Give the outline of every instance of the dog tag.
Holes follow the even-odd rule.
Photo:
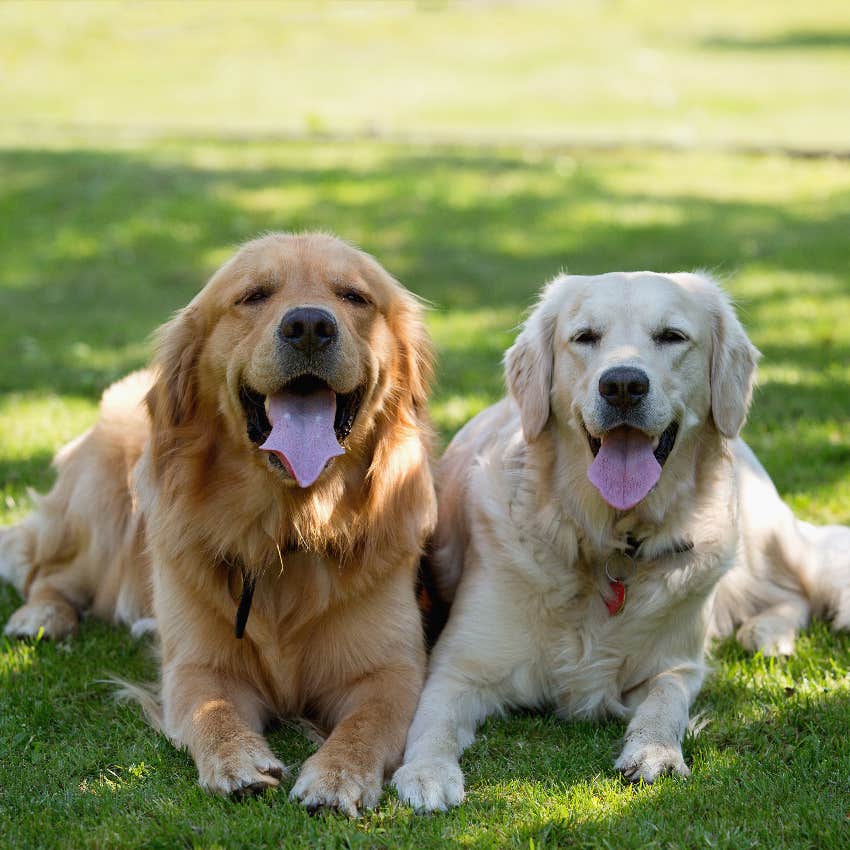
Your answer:
[[[626,588],[623,581],[611,579],[609,585],[614,595],[612,599],[605,600],[610,615],[615,616],[622,612],[625,605],[626,597]]]

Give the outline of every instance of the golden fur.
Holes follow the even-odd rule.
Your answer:
[[[418,556],[435,520],[426,402],[433,361],[418,302],[370,257],[329,236],[273,234],[246,244],[160,332],[153,370],[132,375],[105,393],[97,425],[58,454],[59,481],[28,519],[0,536],[0,573],[26,591],[26,603],[11,619],[6,633],[28,636],[42,627],[54,638],[72,631],[81,610],[144,629],[153,615],[162,645],[161,725],[172,740],[192,752],[203,786],[220,793],[245,793],[276,785],[285,770],[260,734],[270,717],[307,715],[331,736],[304,765],[291,794],[309,806],[334,806],[350,814],[377,803],[384,775],[399,760],[424,673],[425,656],[414,592]],[[249,439],[240,392],[243,386],[264,395],[275,392],[285,371],[277,332],[285,311],[302,305],[330,310],[339,325],[339,355],[325,368],[329,383],[338,394],[362,387],[362,404],[343,448],[311,487],[301,489]],[[234,618],[244,570],[257,584],[245,639],[234,638]]]

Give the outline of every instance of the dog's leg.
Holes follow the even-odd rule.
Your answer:
[[[60,640],[76,631],[79,617],[76,609],[56,585],[53,580],[55,576],[35,580],[29,589],[26,603],[14,612],[5,626],[4,633],[9,636],[23,638],[36,637],[40,632],[49,639]]]
[[[200,784],[207,790],[224,795],[256,794],[277,785],[287,769],[271,752],[261,732],[266,719],[266,713],[259,697],[247,683],[231,679],[211,668],[188,664],[171,665],[163,672],[163,710],[165,731],[175,744],[188,748],[198,768]]]
[[[73,519],[71,503],[79,473],[74,465],[85,438],[79,438],[62,449],[57,457],[59,476],[53,489],[45,497],[33,494],[34,510],[18,524],[0,530],[0,579],[10,582],[25,599],[25,603],[13,613],[5,627],[5,635],[23,638],[37,637],[41,633],[46,638],[61,640],[77,630],[80,614],[90,605],[100,577],[90,566],[91,558],[90,534],[80,531],[87,526],[88,517]],[[100,510],[99,519],[106,514]]]
[[[90,593],[85,576],[76,562],[42,564],[35,572],[35,577],[26,590],[26,602],[12,614],[5,628],[5,634],[20,638],[35,637],[41,632],[47,638],[60,640],[75,632],[78,626],[80,612],[86,608],[90,601]],[[21,531],[26,531],[25,526],[20,526]]]
[[[462,802],[464,795],[464,779],[459,764],[459,756],[474,740],[476,727],[487,717],[508,705],[523,706],[539,704],[544,695],[541,691],[543,679],[536,671],[540,664],[539,651],[524,620],[527,609],[518,603],[510,571],[506,581],[500,582],[498,571],[485,570],[470,558],[448,622],[432,654],[430,672],[408,735],[403,765],[396,771],[393,781],[400,799],[420,812],[445,810]]]
[[[807,556],[805,566],[798,561],[794,566],[804,576],[804,580],[815,615],[831,620],[834,630],[850,630],[850,527],[834,525],[830,526],[815,526],[807,522],[797,521],[797,529],[803,542]]]
[[[0,579],[12,585],[18,593],[24,596],[26,580],[32,568],[34,536],[31,532],[26,522],[13,526],[0,528]]]
[[[493,691],[477,688],[461,676],[455,677],[447,670],[436,670],[429,677],[410,730],[403,764],[395,773],[393,781],[400,799],[419,812],[446,810],[461,803],[464,797],[464,779],[459,764],[459,758],[462,751],[473,742],[477,725],[501,706]]]
[[[330,698],[334,704],[330,717],[334,727],[330,736],[317,752],[305,762],[290,795],[291,799],[300,801],[310,809],[325,807],[338,809],[350,817],[356,817],[361,809],[373,808],[379,802],[385,774],[396,767],[401,759],[406,733],[415,709],[422,679],[421,666],[403,663],[396,666],[371,673],[352,686],[338,689]]]
[[[850,629],[850,528],[843,526],[818,526],[797,519],[780,497],[767,473],[749,448],[740,439],[733,445],[738,461],[742,531],[745,544],[745,555],[721,583],[719,599],[723,597],[724,621],[729,627],[736,622],[741,623],[736,636],[746,649],[770,655],[789,655],[793,653],[797,633],[807,625],[812,615],[831,620],[834,629]],[[748,586],[752,603],[742,612],[740,588]]]
[[[681,743],[688,725],[689,707],[699,688],[702,678],[701,672],[686,672],[672,671],[656,676],[631,697],[638,700],[633,716],[627,728],[623,750],[614,765],[632,782],[652,782],[664,773],[672,772],[683,777],[689,776],[690,772],[683,759]]]
[[[752,652],[760,651],[767,656],[789,656],[793,654],[797,633],[808,624],[811,612],[808,600],[801,596],[792,598],[790,594],[787,601],[770,607],[745,621],[737,631],[737,638],[744,648]]]

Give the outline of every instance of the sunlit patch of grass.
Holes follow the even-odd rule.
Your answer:
[[[0,522],[11,522],[22,517],[31,506],[27,491],[29,487],[44,489],[53,477],[49,467],[52,456],[61,445],[82,433],[95,420],[96,406],[90,401],[72,397],[29,392],[0,395]]]
[[[0,110],[7,118],[0,130],[23,137],[47,116],[61,124],[87,128],[116,127],[127,138],[178,129],[203,133],[441,133],[467,137],[505,135],[515,138],[647,140],[681,144],[722,141],[846,146],[850,111],[843,81],[850,23],[845,2],[826,0],[799,9],[762,0],[686,5],[668,0],[622,4],[383,4],[239,3],[238,8],[208,1],[174,5],[165,16],[156,5],[7,3],[0,6],[0,52],[6,57],[5,84],[0,91]],[[102,56],[111,56],[109,74],[103,74]]]
[[[432,418],[435,424],[442,433],[454,433],[464,424],[495,401],[492,396],[472,395],[466,394],[462,396],[456,395],[432,403],[430,410]]]
[[[34,453],[55,448],[57,441],[64,442],[79,434],[94,421],[96,405],[86,399],[30,392],[6,394],[0,398],[0,460],[24,459]]]
[[[114,794],[129,790],[142,784],[151,772],[151,767],[143,763],[124,766],[118,765],[112,765],[99,772],[96,777],[85,777],[78,786],[81,794],[99,795],[104,794]]]
[[[30,643],[11,641],[6,638],[0,638],[0,679],[5,680],[4,687],[14,687],[12,680],[18,675],[30,669],[36,662],[36,646],[34,642]]]

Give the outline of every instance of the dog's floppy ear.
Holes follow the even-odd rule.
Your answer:
[[[366,500],[353,527],[352,538],[366,546],[385,550],[387,545],[420,547],[424,538],[432,532],[436,519],[436,501],[430,463],[433,439],[427,405],[433,373],[434,356],[431,340],[425,325],[423,304],[394,280],[396,287],[388,320],[393,342],[393,366],[386,401],[379,411],[373,449],[367,478],[368,486],[362,492]]]
[[[749,409],[755,382],[756,366],[761,354],[750,341],[734,310],[729,298],[713,280],[703,273],[699,277],[708,285],[711,295],[712,331],[712,350],[710,380],[712,417],[719,432],[729,439],[736,437],[744,424]]]
[[[553,349],[556,312],[553,307],[551,294],[556,281],[546,287],[536,307],[528,318],[514,343],[506,352],[504,358],[505,377],[508,390],[518,405],[524,435],[527,441],[532,442],[540,435],[548,420],[550,413],[550,397],[553,373]]]
[[[156,351],[154,359],[156,379],[146,398],[146,402],[155,432],[165,429],[176,429],[186,424],[194,415],[198,399],[197,388],[197,364],[203,342],[203,328],[195,307],[190,304],[159,329],[156,336]]]
[[[410,294],[402,290],[401,301],[402,305],[397,316],[396,339],[400,354],[399,370],[402,384],[399,388],[409,399],[414,414],[418,417],[425,412],[434,375],[434,357],[433,346],[424,322],[424,310],[422,304]]]

